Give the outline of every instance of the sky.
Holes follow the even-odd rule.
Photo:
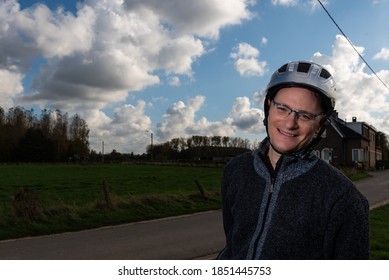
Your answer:
[[[388,30],[389,0],[362,0],[358,1],[328,0],[321,1],[347,37],[346,39],[316,0],[104,0],[66,1],[0,0],[0,106],[6,111],[13,106],[21,106],[39,113],[41,109],[58,109],[70,115],[79,114],[87,123],[90,130],[90,145],[95,151],[108,153],[114,150],[124,153],[144,153],[153,133],[154,144],[163,143],[177,137],[187,138],[195,135],[239,137],[259,142],[265,135],[263,123],[263,107],[264,91],[272,73],[287,61],[298,60],[314,61],[323,65],[332,73],[337,85],[336,109],[340,118],[349,121],[354,117],[373,126],[379,131],[389,133],[389,41]],[[368,65],[360,57],[349,41],[363,57]],[[381,80],[369,69],[369,65]]]

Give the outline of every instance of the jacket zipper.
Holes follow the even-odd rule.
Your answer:
[[[271,178],[271,183],[269,189],[269,195],[266,202],[266,205],[262,222],[261,229],[256,239],[253,252],[254,252],[254,256],[255,256],[257,249],[259,241],[260,240],[263,233],[264,229],[268,214],[268,211],[274,188],[275,177],[273,175]]]

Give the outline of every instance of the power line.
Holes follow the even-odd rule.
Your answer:
[[[346,35],[325,7],[320,0],[318,0],[318,1],[321,6],[338,29],[346,39],[352,47],[354,50],[367,66],[371,71],[385,87],[389,90],[389,88],[386,84],[377,74],[372,68],[369,64],[355,47],[352,43],[351,41]]]

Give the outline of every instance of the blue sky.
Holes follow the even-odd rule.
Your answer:
[[[247,138],[253,142],[264,138],[263,115],[263,91],[273,71],[289,60],[312,60],[327,66],[337,82],[338,94],[336,107],[342,119],[351,120],[353,116],[372,125],[378,130],[389,133],[389,91],[371,72],[359,57],[316,0],[164,0],[141,0],[31,1],[1,0],[0,5],[0,104],[5,110],[18,105],[37,110],[41,108],[59,109],[70,114],[79,113],[87,122],[90,129],[91,147],[100,153],[103,140],[106,153],[111,151],[143,153],[153,131],[155,142],[164,142],[176,137],[189,137],[193,135],[217,135]],[[389,86],[389,37],[387,33],[389,10],[389,0],[363,0],[359,1],[321,0],[324,5],[358,50],[383,81]]]

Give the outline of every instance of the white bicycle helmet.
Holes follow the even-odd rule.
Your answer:
[[[310,89],[319,94],[322,98],[324,110],[327,118],[330,116],[334,109],[336,100],[335,96],[336,92],[336,86],[332,75],[322,66],[316,63],[304,61],[294,61],[285,64],[274,72],[266,89],[266,96],[264,104],[265,116],[267,119],[268,111],[268,104],[267,100],[274,98],[279,89],[286,87],[301,87]]]

